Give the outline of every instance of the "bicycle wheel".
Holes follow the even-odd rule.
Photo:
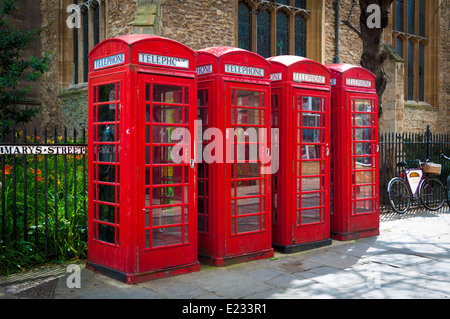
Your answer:
[[[399,214],[403,214],[409,209],[411,200],[411,196],[410,191],[408,186],[403,179],[397,177],[391,180],[388,185],[388,193],[389,203],[392,208],[395,212]]]
[[[438,179],[434,178],[428,178],[423,181],[420,186],[419,196],[422,203],[426,208],[430,210],[435,211],[441,208],[445,201],[446,196],[445,189],[442,183]]]

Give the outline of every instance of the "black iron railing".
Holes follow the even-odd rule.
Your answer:
[[[0,272],[8,270],[9,257],[18,255],[41,261],[58,258],[67,259],[86,253],[87,221],[87,150],[85,129],[81,131],[64,129],[61,133],[56,130],[39,132],[35,129],[29,134],[25,127],[19,131],[16,127],[1,126],[0,133]]]

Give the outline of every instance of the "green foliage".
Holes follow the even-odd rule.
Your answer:
[[[0,196],[0,208],[5,205],[4,219],[1,210],[0,219],[0,274],[8,274],[27,269],[46,262],[62,262],[73,259],[86,258],[87,254],[87,190],[84,183],[86,177],[82,162],[88,159],[80,155],[48,155],[44,156],[34,155],[20,155],[7,155],[5,162],[5,169],[0,172],[0,182],[4,177],[5,183],[0,190],[0,195],[5,191],[5,204]],[[6,228],[6,240],[3,236],[3,228]],[[25,198],[27,207],[27,214],[25,214]],[[35,198],[38,203],[35,209]],[[15,182],[13,171],[15,169]],[[67,166],[67,174],[64,173]],[[34,141],[30,138],[29,143]]]
[[[29,91],[33,87],[23,84],[24,80],[33,82],[38,80],[48,69],[51,51],[45,52],[43,56],[39,57],[31,57],[27,60],[23,59],[22,54],[23,50],[31,43],[37,39],[43,30],[32,30],[24,31],[15,29],[10,26],[9,16],[19,10],[17,0],[0,0],[0,119],[7,123],[28,123],[40,110],[40,108],[32,107],[25,108],[19,106],[25,99]]]

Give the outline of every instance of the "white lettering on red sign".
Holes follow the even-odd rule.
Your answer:
[[[236,65],[226,64],[225,67],[225,72],[227,73],[231,73],[236,74],[253,76],[264,77],[265,75],[264,69],[260,68]]]
[[[139,63],[150,64],[166,66],[184,68],[188,69],[189,67],[189,60],[185,59],[167,56],[153,55],[151,54],[139,53]]]
[[[96,70],[102,68],[123,64],[125,61],[125,53],[121,53],[116,55],[94,60],[94,70]]]
[[[370,81],[357,79],[347,78],[346,81],[346,85],[350,86],[354,86],[370,88],[372,87],[372,82]]]
[[[321,84],[325,84],[326,77],[324,76],[316,75],[312,74],[296,73],[294,71],[293,76],[293,80],[296,82],[308,82]]]
[[[197,74],[200,75],[209,74],[213,72],[213,69],[211,64],[209,65],[199,66],[195,69],[197,69]]]
[[[282,79],[282,73],[274,73],[270,75],[271,82],[272,81],[281,81]]]

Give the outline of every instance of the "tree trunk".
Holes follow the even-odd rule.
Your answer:
[[[387,27],[389,20],[389,10],[393,0],[359,0],[361,14],[360,19],[360,34],[363,44],[363,52],[361,58],[361,66],[369,70],[376,75],[376,88],[379,101],[379,116],[381,116],[382,110],[382,96],[386,88],[387,82],[387,77],[384,69],[383,64],[387,56],[383,49],[382,42],[383,30]],[[381,28],[371,27],[368,23],[368,18],[373,18],[373,12],[367,11],[368,5],[375,4],[379,6],[381,15],[379,18]]]

